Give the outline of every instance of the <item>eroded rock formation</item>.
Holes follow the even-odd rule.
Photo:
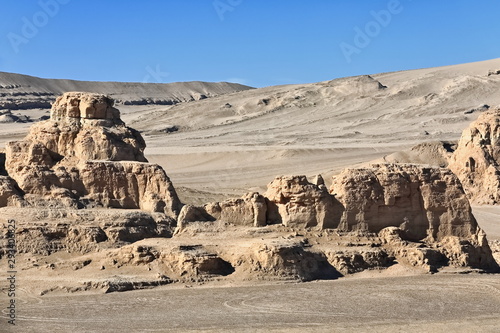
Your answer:
[[[334,199],[329,194],[321,179],[318,183],[319,185],[310,183],[305,176],[281,176],[276,178],[268,185],[268,189],[264,195],[268,201],[268,217],[267,219],[269,224],[281,223],[286,226],[298,227],[301,228],[318,226],[321,229],[334,228],[338,225],[335,221]]]
[[[463,132],[457,148],[450,160],[449,167],[459,178],[463,185],[469,198],[473,203],[480,204],[496,204],[500,203],[500,110],[496,109],[491,111],[485,112]]]
[[[490,269],[495,269],[496,265],[484,233],[479,227],[473,215],[469,202],[458,178],[448,169],[405,164],[385,164],[361,169],[347,169],[334,178],[331,191],[344,207],[338,230],[378,233],[388,246],[392,255],[413,265],[436,267],[448,265],[461,267],[465,266]]]
[[[178,226],[177,231],[182,231],[188,222],[210,221],[214,221],[218,220],[235,225],[248,226],[265,226],[267,223],[267,206],[265,198],[258,193],[254,192],[246,193],[242,198],[234,199],[230,199],[220,202],[209,203],[203,206],[184,205],[178,217]]]
[[[409,239],[421,240],[427,237],[433,240],[440,240],[447,236],[454,236],[467,238],[476,233],[478,229],[477,223],[472,213],[469,202],[457,177],[449,169],[428,167],[408,164],[400,165],[394,164],[375,165],[371,168],[353,169],[346,169],[339,175],[334,177],[330,191],[344,205],[344,210],[339,226],[339,230],[348,231],[356,230],[378,232],[386,227],[393,226],[401,227]]]
[[[485,236],[472,214],[467,196],[458,178],[448,169],[409,164],[377,164],[369,168],[347,169],[335,177],[329,191],[320,175],[311,183],[305,176],[279,176],[269,183],[266,193],[249,192],[241,198],[209,203],[202,206],[182,205],[169,178],[160,166],[148,163],[144,155],[145,143],[140,134],[123,123],[111,99],[102,95],[82,93],[68,93],[58,98],[52,109],[50,119],[34,125],[24,140],[7,144],[6,152],[0,152],[0,205],[7,218],[19,215],[16,233],[19,252],[46,255],[59,251],[77,252],[95,255],[102,270],[117,272],[123,266],[147,266],[147,271],[157,270],[160,284],[172,281],[196,281],[235,274],[241,278],[318,279],[330,279],[368,269],[381,269],[399,262],[433,271],[443,266],[472,267],[493,270],[497,268]],[[454,159],[468,168],[461,173],[470,183],[469,197],[480,197],[479,186],[490,186],[498,192],[497,147],[499,115],[491,114],[480,119],[463,137]],[[80,258],[70,266],[83,271],[93,260]],[[120,283],[109,290],[123,290],[133,285]],[[134,210],[108,210],[103,208],[138,209]],[[482,179],[489,171],[493,176]]]
[[[11,205],[15,205],[22,202],[22,197],[20,191],[17,187],[14,181],[10,177],[6,176],[0,176],[0,207]]]
[[[170,216],[176,217],[182,206],[168,177],[160,166],[149,164],[143,154],[145,143],[140,133],[128,127],[121,121],[119,111],[113,107],[113,101],[106,96],[86,93],[67,93],[57,99],[52,108],[50,119],[33,125],[25,140],[7,143],[5,168],[9,176],[15,180],[29,202],[39,205],[48,202],[59,202],[65,205],[100,205],[107,207],[133,209],[137,208],[157,212],[163,212]]]
[[[3,218],[16,221],[16,230],[17,252],[22,253],[48,255],[60,251],[75,253],[94,253],[99,250],[135,242],[147,238],[157,237],[170,238],[175,228],[175,220],[162,213],[151,213],[137,210],[101,209],[77,209],[34,207],[6,207],[1,209]],[[0,246],[0,259],[6,247]],[[3,238],[5,230],[0,233],[0,245]]]

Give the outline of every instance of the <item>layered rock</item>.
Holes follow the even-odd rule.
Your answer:
[[[113,101],[106,96],[95,94],[71,92],[59,97],[52,107],[50,119],[33,125],[24,141],[7,143],[5,168],[9,176],[15,180],[29,202],[38,204],[54,200],[65,205],[71,204],[76,205],[88,204],[119,208],[138,208],[156,212],[162,212],[175,217],[181,208],[180,202],[168,177],[160,166],[146,163],[144,155],[145,143],[140,133],[128,127],[121,121],[119,111],[113,107]]]
[[[50,167],[60,163],[72,165],[86,160],[132,161],[147,162],[143,153],[146,145],[140,133],[133,129],[128,127],[121,121],[119,111],[113,107],[113,100],[103,95],[84,93],[66,93],[57,99],[52,108],[50,120],[37,123],[31,127],[28,135],[23,141],[8,143],[6,168],[9,173],[25,165],[34,165]]]
[[[291,240],[286,241],[274,241],[255,244],[245,256],[238,261],[245,262],[245,266],[252,270],[252,272],[258,276],[265,276],[269,278],[296,279],[304,281],[308,281],[318,279],[334,279],[342,276],[329,262],[325,254],[320,252],[315,252],[306,250],[303,242]]]
[[[379,235],[384,247],[388,253],[395,257],[399,262],[426,269],[433,272],[444,266],[461,267],[469,267],[483,269],[490,271],[498,271],[499,267],[495,259],[489,246],[484,232],[480,229],[473,235],[468,238],[463,238],[455,236],[446,236],[438,242],[434,241],[416,242],[408,241],[405,231],[397,227],[388,227],[380,230]]]
[[[252,192],[245,194],[242,198],[234,199],[230,199],[220,202],[209,203],[203,206],[199,206],[185,205],[180,212],[178,219],[178,231],[181,231],[187,223],[191,222],[206,221],[221,221],[235,225],[246,226],[265,226],[267,222],[267,205],[264,197],[256,192]]]
[[[397,261],[434,270],[443,265],[463,266],[495,269],[495,264],[485,236],[473,217],[467,196],[458,178],[448,169],[403,164],[385,164],[359,169],[347,169],[333,179],[332,188],[328,191],[321,176],[311,183],[303,176],[279,176],[272,181],[264,195],[252,192],[240,198],[211,203],[201,206],[181,205],[171,182],[161,166],[148,163],[144,156],[145,143],[140,134],[123,123],[111,99],[102,95],[79,93],[68,93],[57,99],[51,111],[51,119],[34,125],[25,140],[8,144],[5,156],[5,168],[0,169],[0,206],[34,205],[30,212],[46,211],[48,215],[19,221],[16,234],[21,244],[18,251],[46,254],[61,250],[86,252],[103,249],[152,237],[171,237],[175,225],[178,238],[184,237],[190,243],[168,243],[161,252],[150,246],[126,246],[112,255],[113,265],[156,265],[175,279],[231,275],[233,272],[268,277],[302,279],[331,278],[368,269],[387,267]],[[490,143],[476,142],[482,150],[476,153],[489,161],[496,155],[496,128],[490,119],[488,129],[477,130],[468,142],[475,142],[482,136]],[[53,207],[57,205],[138,209],[157,213],[111,210],[81,210]],[[209,249],[191,242],[202,232],[205,242],[208,236],[217,238]],[[238,235],[251,238],[239,245]],[[477,163],[468,163],[469,169],[479,170]],[[43,210],[38,205],[52,206]],[[236,242],[228,241],[234,235]]]
[[[469,202],[458,178],[449,169],[410,165],[386,164],[360,169],[347,169],[333,179],[331,192],[345,207],[337,230],[346,231],[381,232],[381,236],[392,248],[393,254],[414,265],[428,265],[435,267],[447,265],[458,266],[465,266],[489,269],[497,269],[484,233],[479,227],[472,213]]]
[[[380,244],[374,243],[370,243],[373,247],[369,249],[364,249],[360,251],[353,249],[354,250],[338,249],[331,249],[325,250],[325,254],[327,257],[329,262],[337,271],[343,275],[351,274],[368,269],[382,269],[390,266],[394,264],[394,257],[388,255],[387,251],[385,249],[378,247],[374,247]]]
[[[463,132],[457,148],[450,160],[449,167],[459,178],[463,185],[469,198],[473,203],[480,204],[496,204],[500,203],[500,110],[496,109],[482,114],[466,129]]]
[[[240,199],[231,199],[221,202],[210,203],[200,207],[188,205],[184,206],[179,216],[178,224],[180,232],[186,223],[201,221],[220,221],[242,226],[263,226],[271,224],[282,224],[287,227],[306,228],[315,227],[319,229],[335,228],[339,218],[336,218],[335,201],[324,185],[321,176],[318,177],[317,184],[310,183],[305,176],[278,176],[269,184],[267,191],[262,196],[258,193],[248,193]]]
[[[104,95],[90,93],[70,92],[58,97],[51,109],[51,118],[55,121],[65,120],[68,118],[74,118],[79,120],[88,119],[106,119],[121,123],[119,111],[113,107],[114,101],[108,97]]]
[[[117,208],[134,209],[141,209],[154,212],[166,212],[172,215],[176,215],[179,210],[179,202],[174,188],[165,172],[159,165],[136,162],[120,162],[120,163],[104,161],[89,161],[79,165],[79,172],[83,191],[78,193],[84,198],[93,201],[101,203],[105,206]]]
[[[477,223],[473,215],[466,195],[457,177],[449,169],[428,167],[408,164],[374,164],[372,168],[346,169],[339,175],[334,177],[330,191],[343,204],[344,208],[338,230],[347,231],[357,230],[373,232],[378,232],[386,227],[393,226],[401,227],[410,239],[421,240],[427,237],[434,240],[440,240],[447,236],[454,236],[469,238],[478,231]]]
[[[337,225],[335,217],[335,205],[334,198],[330,196],[327,189],[321,181],[317,184],[310,183],[305,176],[281,176],[275,178],[268,186],[267,192],[263,195],[268,199],[268,208],[267,219],[269,224],[281,223],[286,226],[303,228],[308,227],[319,227],[320,229],[335,228]]]
[[[167,238],[171,237],[175,227],[175,220],[160,213],[152,213],[135,210],[84,209],[76,210],[68,208],[14,207],[5,207],[1,209],[2,215],[0,222],[6,224],[8,220],[16,220],[16,226],[15,235],[17,243],[17,252],[46,255],[61,251],[76,253],[83,253],[94,252],[138,241],[146,238],[161,237]],[[0,245],[6,244],[6,236],[5,232],[0,232]],[[0,259],[5,249],[4,245],[0,246]]]

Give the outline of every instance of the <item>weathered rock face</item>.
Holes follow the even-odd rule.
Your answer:
[[[389,256],[385,250],[381,248],[373,247],[373,248],[360,251],[352,250],[326,250],[325,253],[330,264],[340,273],[344,275],[360,272],[366,269],[379,269],[388,267],[394,264],[394,257]],[[371,243],[374,245],[379,245],[375,243]]]
[[[317,180],[317,184],[310,183],[305,176],[279,176],[268,185],[268,189],[264,195],[257,193],[248,193],[241,198],[206,204],[202,207],[188,205],[184,206],[179,216],[178,226],[180,232],[186,223],[201,221],[224,221],[235,225],[256,226],[264,226],[270,224],[282,224],[286,226],[301,228],[317,227],[318,229],[335,228],[339,219],[335,209],[335,200],[328,192],[320,175]]]
[[[409,239],[421,240],[427,237],[433,240],[440,240],[447,236],[454,236],[468,238],[477,233],[478,229],[477,222],[472,214],[469,202],[457,177],[448,169],[409,165],[385,164],[387,165],[375,165],[371,168],[361,169],[347,169],[334,178],[330,191],[345,206],[338,230],[348,231],[357,230],[363,231],[378,232],[386,227],[392,226],[401,227]]]
[[[412,242],[407,240],[406,236],[406,232],[397,227],[388,227],[380,230],[379,235],[384,247],[388,253],[395,257],[399,262],[426,269],[430,271],[436,271],[441,267],[445,266],[462,267],[470,267],[488,270],[489,271],[498,271],[499,267],[495,259],[489,246],[484,232],[480,229],[473,235],[467,239],[455,236],[446,236],[438,242],[433,241],[419,242]]]
[[[58,163],[67,164],[75,164],[81,161],[94,160],[101,160],[120,161],[124,160],[146,162],[143,152],[145,148],[145,143],[140,133],[128,127],[120,120],[119,111],[113,107],[113,101],[105,96],[96,94],[80,93],[67,93],[57,99],[52,108],[50,120],[40,122],[32,126],[28,135],[22,142],[12,142],[7,145],[7,157],[6,168],[9,173],[25,165],[35,165],[51,167]]]
[[[113,107],[114,101],[106,96],[98,94],[74,92],[71,92],[57,98],[51,110],[51,119],[57,121],[66,120],[67,118],[84,119],[108,119],[120,123],[120,114],[118,110]]]
[[[144,155],[145,142],[138,132],[124,125],[119,116],[119,111],[113,107],[113,101],[106,96],[86,93],[67,93],[57,99],[51,110],[51,119],[34,125],[25,140],[17,142],[11,142],[7,145],[5,168],[9,176],[14,179],[31,203],[45,202],[56,199],[64,205],[80,205],[85,202],[107,207],[126,208],[138,208],[155,212],[163,212],[171,216],[177,216],[181,205],[171,182],[160,166],[146,163]]]
[[[22,203],[22,198],[21,194],[14,181],[10,177],[4,176],[0,176],[0,208],[9,205],[14,205]]]
[[[82,197],[101,203],[105,206],[119,208],[131,209],[136,208],[154,212],[165,212],[172,216],[178,214],[180,207],[175,190],[164,170],[159,165],[135,162],[124,162],[88,161],[80,166],[80,178],[83,186]]]
[[[244,257],[239,260],[251,269],[254,274],[265,276],[268,278],[295,279],[306,281],[317,279],[334,279],[342,276],[328,261],[328,259],[324,253],[308,251],[305,249],[303,243],[291,240],[286,241],[280,241],[268,242],[261,244],[256,244],[250,249],[254,251],[246,253]]]
[[[46,255],[60,251],[84,253],[94,252],[100,249],[113,248],[117,246],[138,241],[146,238],[159,237],[171,238],[175,225],[175,220],[160,213],[152,213],[135,210],[99,209],[91,210],[85,209],[77,210],[68,208],[14,207],[3,207],[1,211],[0,223],[6,223],[8,219],[16,220],[16,228],[17,252],[22,253],[28,253]],[[0,233],[0,245],[4,244],[6,237],[5,233],[7,229]],[[0,258],[5,247],[0,246]]]
[[[450,160],[449,167],[459,178],[462,183],[471,202],[479,204],[496,204],[500,203],[500,109],[482,113],[477,120],[464,130],[456,150]]]
[[[207,212],[217,220],[220,220],[238,225],[257,226],[262,226],[266,225],[266,218],[267,206],[263,197],[257,193],[248,193],[239,199],[232,199],[206,205],[205,208]]]
[[[337,227],[335,216],[335,205],[334,198],[330,196],[325,186],[319,180],[319,185],[311,184],[305,176],[281,176],[275,178],[268,186],[267,192],[263,195],[268,199],[268,208],[267,219],[269,224],[281,223],[286,226],[301,227],[313,227],[317,226],[322,229]]]
[[[178,278],[191,279],[203,279],[212,276],[224,276],[229,275],[235,271],[231,264],[223,259],[217,254],[206,250],[203,246],[197,245],[193,246],[187,245],[182,245],[178,247],[170,249],[170,251],[163,253],[159,256],[159,260],[165,271],[175,273],[172,274]]]
[[[178,231],[182,231],[186,224],[190,222],[209,221],[216,221],[216,220],[235,225],[248,226],[266,226],[266,221],[267,205],[264,197],[256,192],[252,192],[245,194],[242,198],[236,199],[230,199],[220,202],[209,203],[201,207],[186,205],[182,208],[178,218]]]

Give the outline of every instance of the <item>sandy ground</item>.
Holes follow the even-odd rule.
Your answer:
[[[40,297],[21,291],[18,324],[15,328],[0,328],[1,332],[87,332],[221,332],[424,332],[497,332],[500,324],[500,279],[493,275],[421,275],[417,276],[370,278],[347,278],[335,281],[280,284],[263,284],[252,286],[219,286],[190,288],[160,287],[153,290],[134,291],[123,293]]]
[[[481,228],[485,231],[487,235],[489,240],[500,240],[500,207],[496,206],[473,206],[473,213],[477,220]]]

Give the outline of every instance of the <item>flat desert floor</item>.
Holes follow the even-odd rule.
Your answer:
[[[19,298],[18,323],[10,332],[76,332],[222,332],[344,332],[348,331],[365,332],[497,332],[500,325],[500,280],[497,275],[459,274],[440,274],[394,277],[344,278],[340,280],[303,283],[265,284],[251,286],[161,287],[156,289],[107,294],[90,294],[38,297],[31,294],[22,293]]]

